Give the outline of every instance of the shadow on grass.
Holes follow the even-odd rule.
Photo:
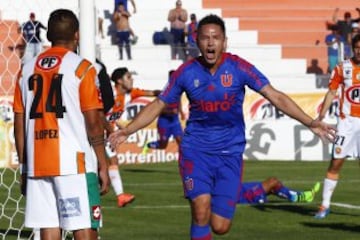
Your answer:
[[[272,204],[271,203],[269,204],[257,205],[253,205],[252,207],[260,211],[277,210],[290,212],[299,214],[300,215],[311,216],[314,214],[315,210],[309,206],[304,205],[286,204],[282,203],[280,204],[276,203]]]
[[[9,237],[18,237],[19,233],[19,231],[17,230],[9,230],[7,233],[6,232],[8,230],[6,229],[0,229],[0,233],[3,234],[5,234],[6,233],[6,238],[4,239],[7,239]],[[21,238],[25,238],[27,239],[31,236],[32,232],[32,230],[22,230],[20,236]]]
[[[326,223],[322,222],[322,223],[307,222],[303,222],[299,224],[301,224],[304,226],[314,228],[325,229],[323,228],[334,230],[338,230],[352,232],[359,233],[360,231],[360,225],[358,224],[346,223],[336,222],[338,223],[331,222],[333,223]]]
[[[260,211],[277,210],[290,212],[300,214],[298,215],[310,216],[314,216],[316,212],[318,209],[313,207],[312,205],[308,205],[304,204],[304,205],[295,204],[280,202],[271,202],[266,204],[260,205],[261,204],[257,205],[250,206]],[[349,213],[333,210],[331,210],[331,215],[335,215],[353,217],[359,217],[360,215],[360,214],[356,213]]]

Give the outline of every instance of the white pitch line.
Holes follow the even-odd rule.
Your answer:
[[[180,209],[187,208],[189,207],[188,203],[183,205],[147,205],[131,206],[125,208],[127,209]],[[360,206],[356,205],[349,204],[343,203],[330,203],[333,205],[339,207],[359,210]],[[283,201],[285,202],[269,202],[264,205],[275,205],[273,206],[287,205],[292,204],[292,203]],[[102,208],[107,209],[119,209],[118,207],[114,206],[102,206]],[[310,203],[294,203],[296,205],[307,205]],[[254,206],[256,205],[243,204],[239,204],[239,206]],[[20,210],[24,210],[21,207]]]
[[[142,205],[138,206],[134,206],[126,207],[128,209],[176,209],[189,208],[189,205],[163,205],[159,206],[151,205]],[[119,207],[113,206],[102,206],[102,208],[107,209],[119,209]]]
[[[187,208],[190,206],[188,205],[145,205],[139,206],[132,206],[127,208],[131,209],[178,209]],[[349,204],[343,203],[332,203],[330,204],[339,207],[351,209],[355,209],[359,210],[360,206],[356,205]],[[283,201],[285,202],[268,202],[263,205],[271,205],[276,206],[287,205],[292,204],[292,203]],[[107,209],[118,209],[118,207],[114,206],[102,206],[102,208]],[[294,203],[296,205],[308,205],[311,203]],[[255,205],[243,204],[239,204],[239,206],[257,206]]]
[[[356,205],[341,203],[331,203],[331,205],[332,205],[345,208],[354,209],[360,209],[360,206]]]
[[[145,187],[152,186],[181,186],[181,182],[180,181],[177,183],[173,182],[167,183],[166,182],[160,183],[162,182],[154,183],[124,183],[124,186],[133,186],[138,187],[147,186]],[[280,181],[287,183],[285,184],[304,183],[313,183],[318,182],[315,180],[292,180],[284,178]],[[359,183],[360,181],[360,179],[342,179],[341,182],[348,183]],[[248,182],[259,181],[261,180],[250,179],[248,180],[244,180],[244,182]],[[318,181],[321,182],[322,184],[322,180]]]

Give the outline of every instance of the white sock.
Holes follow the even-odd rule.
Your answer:
[[[117,165],[111,165],[110,167],[109,165],[109,170],[108,170],[111,183],[111,184],[116,195],[119,195],[123,193],[123,186],[119,170]]]
[[[323,207],[328,208],[330,207],[330,203],[332,195],[336,187],[338,180],[333,180],[326,178],[325,177],[323,187],[323,191],[322,198],[323,196],[322,205]]]

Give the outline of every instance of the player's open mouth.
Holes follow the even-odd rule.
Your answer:
[[[208,49],[206,52],[206,58],[211,59],[215,58],[215,50],[211,49]]]

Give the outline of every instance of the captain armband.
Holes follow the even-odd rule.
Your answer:
[[[103,144],[104,144],[104,134],[99,135],[90,137],[88,137],[89,143],[93,146],[97,146]]]

